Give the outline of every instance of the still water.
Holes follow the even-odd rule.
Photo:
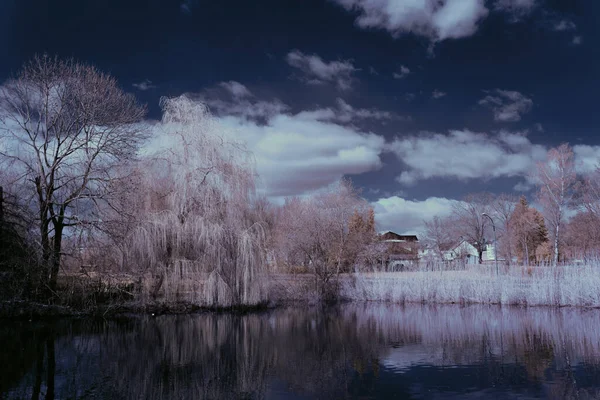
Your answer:
[[[600,310],[530,308],[526,309],[477,306],[396,306],[381,304],[353,304],[323,310],[318,308],[289,308],[248,315],[204,314],[181,316],[140,317],[107,321],[65,320],[48,323],[0,321],[0,398],[138,399],[336,399],[341,398],[380,399],[459,399],[600,398]]]

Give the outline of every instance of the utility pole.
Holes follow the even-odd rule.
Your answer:
[[[489,218],[492,224],[494,235],[494,255],[496,270],[497,275],[499,275],[498,263],[497,254],[497,241],[495,225],[493,220],[487,213],[483,213],[482,216]]]

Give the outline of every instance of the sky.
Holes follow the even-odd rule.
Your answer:
[[[535,191],[528,176],[536,162],[544,160],[548,149],[568,141],[574,148],[579,172],[593,169],[600,158],[600,140],[596,134],[600,113],[596,112],[600,90],[599,2],[586,0],[285,0],[244,1],[160,0],[56,0],[4,0],[0,2],[0,83],[14,75],[23,63],[37,53],[46,53],[90,63],[116,77],[124,90],[134,93],[149,108],[148,119],[160,120],[159,98],[185,94],[207,105],[218,119],[249,145],[256,158],[260,190],[275,202],[320,191],[343,177],[350,178],[374,206],[379,229],[418,234],[425,219],[449,213],[453,203],[470,193],[485,191],[524,194],[532,198]]]

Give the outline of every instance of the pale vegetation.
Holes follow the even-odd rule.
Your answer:
[[[276,205],[256,193],[257,177],[254,157],[236,133],[227,130],[202,103],[187,96],[161,99],[162,121],[152,123],[144,122],[145,108],[120,89],[115,79],[89,66],[40,55],[24,66],[23,71],[0,88],[0,285],[4,298],[90,307],[105,303],[114,308],[126,302],[204,307],[241,307],[293,300],[312,301],[362,300],[401,302],[482,303],[600,307],[598,294],[600,243],[600,170],[579,177],[575,171],[572,149],[566,144],[553,149],[528,179],[540,189],[534,201],[542,206],[538,212],[524,197],[475,193],[456,203],[450,216],[428,220],[419,247],[404,248],[403,260],[394,259],[394,250],[377,235],[374,210],[346,178],[326,189]],[[470,243],[477,251],[477,261],[482,264],[484,251],[493,243],[500,265],[498,277],[490,263],[467,266],[460,260],[449,261],[444,254],[461,242]],[[419,250],[426,251],[429,259],[419,258]],[[407,271],[389,273],[398,265]]]

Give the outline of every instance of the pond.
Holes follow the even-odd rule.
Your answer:
[[[552,398],[600,398],[600,310],[533,308],[528,309],[484,306],[400,306],[372,303],[344,305],[332,308],[285,308],[245,315],[203,313],[183,316],[136,317],[105,321],[91,320],[62,320],[49,323],[0,321],[0,399],[60,398],[83,399],[320,399],[347,398],[374,399]]]

